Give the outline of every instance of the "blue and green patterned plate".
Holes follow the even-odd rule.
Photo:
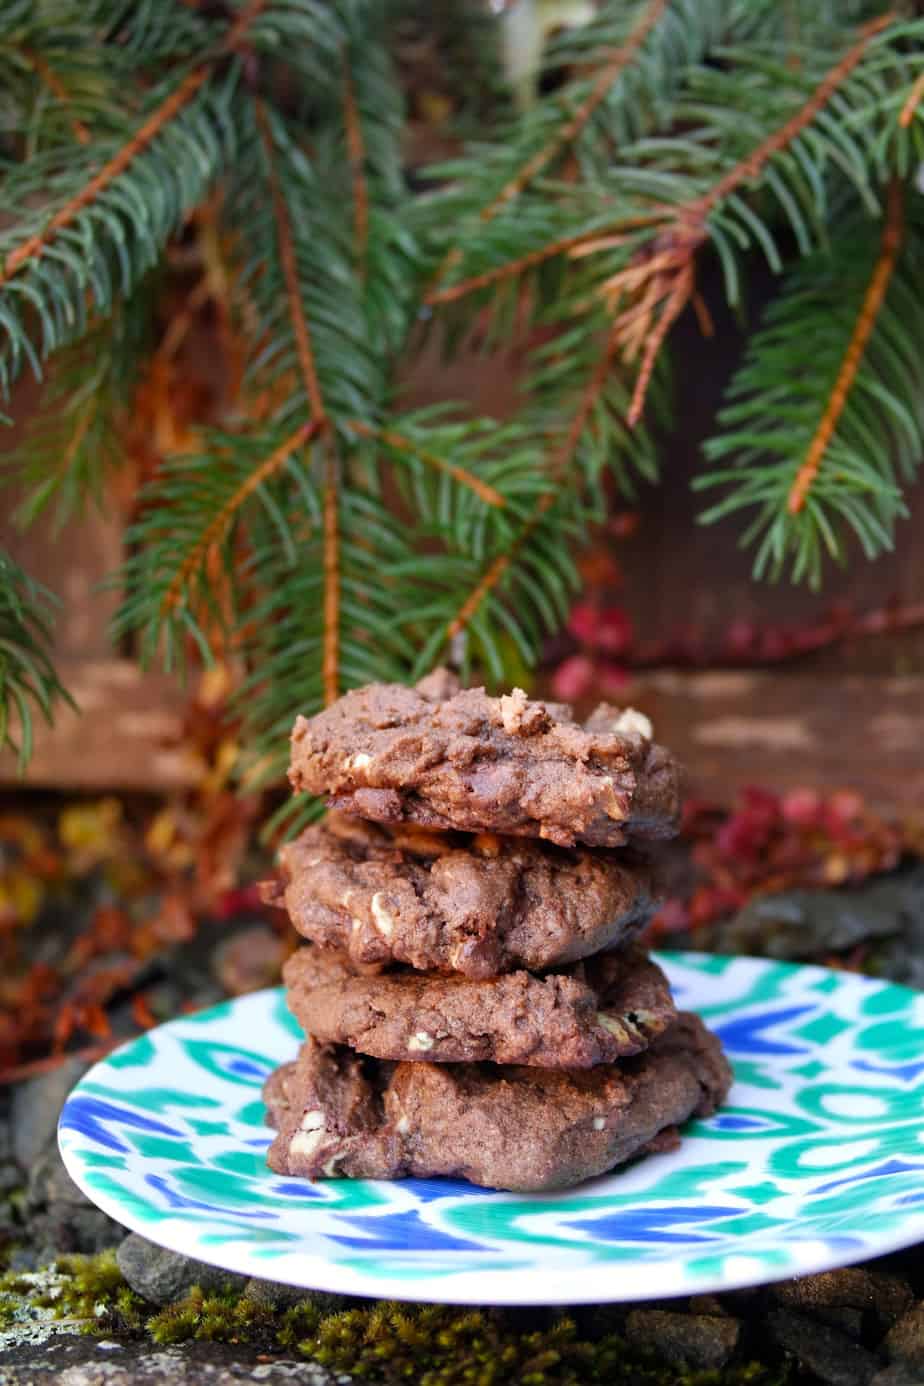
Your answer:
[[[739,1287],[840,1265],[924,1240],[924,994],[850,974],[755,959],[679,954],[660,957],[682,1006],[697,1009],[722,1039],[737,1074],[729,1102],[716,1116],[689,1124],[681,1148],[556,1195],[510,1195],[447,1180],[309,1182],[277,1177],[263,1163],[269,1140],[259,1091],[268,1072],[295,1054],[301,1036],[279,990],[263,991],[172,1022],[131,1042],[94,1067],[66,1100],[58,1129],[63,1158],[75,1182],[109,1215],[165,1246],[232,1270],[309,1287],[371,1296],[465,1303],[569,1303],[631,1300]]]

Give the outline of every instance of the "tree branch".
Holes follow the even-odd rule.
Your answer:
[[[276,170],[272,136],[262,102],[256,99],[255,105],[257,121],[268,164],[268,174],[277,232],[277,246],[285,282],[288,306],[293,328],[299,365],[314,421],[321,421],[326,417],[316,367],[309,328],[302,304],[293,234],[287,205]]]
[[[915,81],[904,104],[899,117],[899,127],[906,128],[910,126],[917,108],[924,96],[924,72],[922,72]]]
[[[459,483],[468,487],[487,503],[500,508],[506,505],[505,499],[499,492],[470,471],[418,446],[415,441],[391,429],[376,428],[360,420],[350,420],[348,427],[363,437],[377,440],[393,450],[414,456],[426,464],[453,477]]]
[[[885,297],[901,247],[903,228],[903,198],[901,184],[894,178],[889,187],[887,216],[882,235],[880,252],[829,400],[789,494],[787,508],[789,514],[796,515],[802,510],[817,475],[854,383],[863,355]]]
[[[36,74],[65,108],[70,104],[70,96],[61,80],[47,62],[38,54],[29,49],[21,49],[23,56],[33,68]],[[91,136],[87,125],[74,115],[69,113],[69,121],[75,137],[80,144],[85,145],[89,143]]]
[[[301,426],[287,439],[257,465],[211,520],[173,577],[161,603],[160,614],[164,616],[177,607],[189,576],[205,556],[226,534],[235,516],[250,496],[264,483],[277,473],[292,454],[320,432],[322,421],[316,420]]]
[[[323,517],[324,629],[322,673],[325,704],[329,705],[339,698],[339,626],[340,604],[340,566],[339,555],[340,539],[338,517],[339,482],[337,460],[331,451],[326,461]]]
[[[861,27],[856,42],[831,70],[800,109],[776,131],[763,140],[748,156],[733,167],[707,192],[681,209],[682,219],[702,224],[717,204],[733,192],[743,183],[755,179],[772,157],[790,144],[811,122],[830,100],[838,88],[860,62],[873,38],[896,19],[895,12],[888,12]]]
[[[650,0],[646,10],[624,44],[619,47],[598,75],[587,96],[571,117],[537,153],[508,181],[494,200],[481,210],[480,217],[483,224],[491,221],[501,209],[518,196],[529,184],[564,148],[578,137],[586,124],[661,17],[669,0]],[[448,252],[435,276],[433,290],[462,258],[463,250],[457,245]]]
[[[369,201],[365,175],[365,150],[361,122],[350,70],[345,56],[343,82],[344,104],[344,121],[352,178],[355,247],[357,267],[360,279],[364,278],[368,236]]]
[[[496,557],[447,626],[445,638],[448,642],[462,632],[477,612],[485,598],[493,591],[556,499],[565,473],[573,460],[589,417],[606,382],[608,373],[619,347],[618,332],[613,328],[569,425],[568,429],[553,457],[549,475],[550,484],[539,496],[530,515],[506,552]]]

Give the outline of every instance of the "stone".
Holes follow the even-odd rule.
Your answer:
[[[883,1345],[889,1359],[920,1370],[924,1378],[924,1301],[920,1301],[907,1311],[890,1330],[885,1339]]]
[[[323,1314],[339,1312],[358,1307],[367,1302],[357,1297],[309,1290],[283,1283],[254,1277],[247,1282],[244,1291],[244,1297],[253,1303],[267,1309],[282,1312],[300,1303],[309,1302]]]
[[[40,1345],[28,1344],[9,1350],[0,1349],[0,1386],[241,1386],[245,1382],[257,1386],[350,1386],[351,1376],[333,1373],[315,1362],[269,1359],[240,1345],[200,1342],[159,1349],[144,1341],[106,1342],[70,1334],[51,1338]]]
[[[22,1169],[29,1172],[49,1147],[55,1145],[58,1118],[65,1099],[80,1078],[87,1070],[87,1064],[77,1058],[65,1059],[57,1068],[19,1084],[13,1092],[10,1114],[13,1157]]]
[[[75,1206],[92,1206],[87,1198],[71,1179],[56,1144],[47,1148],[36,1160],[29,1173],[26,1194],[26,1206],[29,1211],[59,1203]]]
[[[130,1233],[121,1244],[117,1254],[119,1268],[128,1285],[151,1304],[166,1305],[184,1296],[196,1285],[206,1292],[216,1291],[230,1284],[243,1288],[246,1278],[155,1245],[135,1233]]]
[[[877,1357],[838,1329],[819,1322],[807,1315],[785,1308],[771,1310],[767,1320],[768,1330],[773,1339],[828,1386],[869,1386],[881,1364]]]
[[[873,1377],[870,1386],[924,1386],[924,1375],[921,1370],[901,1363],[895,1363],[884,1368]]]
[[[849,1267],[779,1282],[769,1288],[773,1297],[786,1306],[813,1313],[823,1310],[849,1309],[874,1312],[883,1322],[892,1322],[905,1312],[913,1302],[913,1294],[906,1280],[896,1274],[857,1267]]]
[[[895,979],[919,986],[924,978],[924,963],[915,969],[915,941],[920,939],[924,914],[924,866],[918,865],[874,877],[861,885],[829,890],[795,890],[755,897],[745,905],[733,919],[719,926],[715,946],[723,951],[752,953],[788,959],[814,958],[845,951],[867,941],[886,941],[887,948],[893,941],[904,963]]]
[[[638,1309],[630,1312],[626,1318],[624,1332],[629,1343],[636,1347],[653,1348],[668,1361],[677,1366],[688,1366],[706,1370],[721,1367],[730,1359],[737,1345],[740,1334],[740,1325],[736,1319],[717,1315],[688,1314],[657,1309]]]

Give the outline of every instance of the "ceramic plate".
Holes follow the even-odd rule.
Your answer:
[[[371,1296],[465,1303],[574,1303],[640,1299],[735,1288],[860,1260],[924,1239],[924,993],[811,966],[686,953],[659,956],[682,1006],[697,1009],[721,1037],[737,1076],[728,1103],[715,1117],[688,1124],[681,1147],[557,1195],[511,1195],[448,1180],[306,1182],[278,1177],[263,1162],[272,1135],[265,1125],[260,1086],[271,1069],[294,1056],[301,1036],[279,990],[262,991],[168,1023],[129,1043],[93,1068],[67,1099],[60,1118],[59,1141],[68,1172],[89,1197],[114,1218],[159,1244],[232,1270],[309,1287]]]

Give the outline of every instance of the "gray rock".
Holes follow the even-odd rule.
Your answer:
[[[828,890],[796,890],[755,897],[731,920],[720,926],[714,943],[724,951],[751,952],[788,959],[813,958],[832,952],[842,952],[866,941],[885,941],[883,956],[891,958],[892,939],[898,951],[893,961],[902,971],[895,979],[919,985],[918,973],[912,964],[917,952],[910,944],[920,938],[924,913],[924,866],[919,865],[886,874],[857,886]],[[889,966],[887,975],[895,975],[893,966]]]
[[[216,1291],[230,1284],[243,1288],[246,1278],[154,1245],[136,1233],[130,1233],[121,1244],[117,1254],[119,1268],[129,1286],[151,1304],[166,1305],[185,1295],[196,1285],[206,1292]]]
[[[21,1083],[14,1091],[11,1104],[12,1149],[14,1158],[23,1170],[29,1172],[47,1149],[55,1143],[58,1118],[65,1099],[81,1076],[87,1071],[87,1063],[77,1059],[68,1059],[49,1072]]]
[[[56,1144],[48,1147],[39,1155],[29,1171],[26,1196],[26,1210],[30,1211],[56,1204],[63,1204],[71,1206],[93,1206],[69,1176]]]
[[[911,1367],[905,1364],[896,1363],[882,1369],[873,1378],[869,1386],[924,1386],[924,1374],[920,1369]]]
[[[924,1301],[920,1301],[905,1313],[891,1329],[884,1341],[884,1349],[890,1359],[920,1370],[924,1377]]]
[[[200,1386],[239,1386],[243,1383],[262,1386],[350,1386],[350,1376],[332,1373],[318,1364],[281,1359],[262,1362],[257,1354],[235,1345],[198,1343],[158,1350],[146,1342],[103,1342],[70,1334],[52,1339],[39,1346],[33,1345],[0,1353],[0,1386]]]
[[[770,1311],[767,1321],[768,1330],[778,1344],[797,1358],[801,1364],[830,1386],[869,1386],[881,1364],[874,1355],[845,1334],[804,1314],[783,1308]]]
[[[821,1311],[849,1309],[860,1311],[873,1311],[884,1322],[892,1322],[903,1314],[913,1302],[913,1294],[907,1282],[902,1277],[886,1272],[869,1270],[859,1267],[849,1267],[779,1282],[769,1288],[773,1297],[786,1306],[817,1314]]]
[[[625,1336],[632,1345],[656,1349],[665,1359],[675,1365],[706,1369],[722,1367],[732,1355],[738,1343],[740,1328],[738,1321],[732,1318],[714,1315],[687,1314],[657,1309],[639,1309],[629,1312],[625,1322]]]
[[[248,1281],[244,1291],[244,1297],[262,1308],[283,1312],[297,1304],[308,1301],[323,1313],[333,1313],[356,1307],[366,1301],[356,1297],[317,1291],[311,1291],[284,1283],[254,1278]]]

